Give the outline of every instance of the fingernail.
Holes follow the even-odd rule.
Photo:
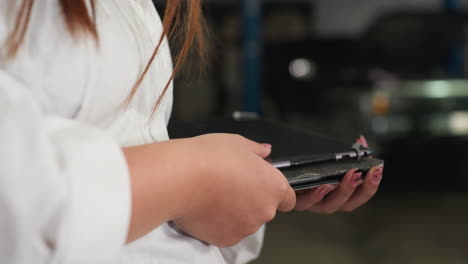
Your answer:
[[[319,193],[321,196],[325,196],[327,194],[333,189],[333,187],[328,185],[323,185],[325,186],[319,187],[322,189],[319,192]]]
[[[352,186],[355,187],[359,186],[363,181],[361,177],[362,177],[362,173],[361,172],[359,173],[355,173],[352,178]]]
[[[377,167],[373,174],[372,180],[374,184],[379,184],[382,178],[383,170],[383,166],[379,166],[378,169]]]
[[[263,143],[262,145],[267,148],[270,148],[271,150],[272,146],[272,145],[267,143]]]
[[[352,182],[355,182],[361,180],[362,174],[362,172],[357,172],[359,173],[354,173],[353,177],[352,178]]]
[[[353,188],[357,188],[359,186],[363,183],[365,182],[363,180],[359,180],[357,181],[352,184]]]
[[[364,146],[364,147],[368,147],[368,143],[367,140],[364,135],[361,135],[361,140]]]

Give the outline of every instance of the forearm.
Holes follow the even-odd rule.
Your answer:
[[[186,233],[202,241],[220,247],[233,246],[247,236],[253,234],[264,224],[273,219],[277,211],[290,211],[294,206],[296,197],[283,174],[264,160],[271,152],[271,147],[248,140],[238,135],[222,134],[209,134],[187,139],[175,140],[124,149],[130,173],[132,194],[132,214],[128,242],[145,235],[164,222],[171,220]]]
[[[193,156],[188,153],[187,143],[188,145],[190,140],[185,139],[181,140],[173,140],[147,145],[125,148],[123,150],[127,160],[131,179],[132,203],[132,213],[127,242],[130,242],[150,232],[160,225],[166,222],[177,218],[182,212],[191,208],[196,196],[194,186],[199,186],[194,180],[196,169],[193,160]]]

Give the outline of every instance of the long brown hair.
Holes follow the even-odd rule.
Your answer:
[[[165,37],[167,37],[172,41],[181,43],[176,53],[173,72],[166,84],[162,93],[155,103],[153,110],[153,115],[155,113],[170,85],[179,71],[193,44],[195,41],[198,54],[203,58],[203,49],[204,47],[202,26],[203,20],[201,4],[201,0],[166,0],[166,5],[163,22],[163,32],[152,55],[149,59],[147,65],[138,77],[133,86],[130,93],[123,104],[128,105],[135,95],[138,89],[148,72],[161,46]],[[56,0],[60,5],[68,30],[73,37],[82,37],[82,35],[90,35],[99,45],[99,38],[96,26],[95,0]],[[34,4],[34,0],[22,0],[15,22],[14,27],[12,31],[6,40],[5,46],[8,58],[13,58],[18,52],[25,38]]]

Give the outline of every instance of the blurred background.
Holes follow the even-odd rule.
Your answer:
[[[378,157],[386,160],[382,187],[376,198],[354,213],[326,216],[298,213],[279,215],[268,227],[263,254],[256,263],[450,263],[468,263],[468,257],[468,51],[468,1],[464,0],[263,0],[204,0],[208,37],[208,61],[203,74],[199,75],[199,63],[194,57],[175,83],[175,101],[172,122],[230,118],[235,111],[251,113],[262,118],[284,122],[328,135],[350,143],[362,133],[368,138]],[[156,6],[161,9],[160,1],[155,1]]]

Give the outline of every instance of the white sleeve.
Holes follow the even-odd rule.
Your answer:
[[[256,259],[260,254],[263,244],[264,235],[265,229],[265,225],[264,225],[254,234],[248,237],[243,240],[238,244],[232,247],[220,249],[222,255],[227,263],[232,264],[243,264],[248,263]]]
[[[104,132],[71,120],[45,115],[29,90],[0,69],[0,259],[2,263],[94,263],[111,258],[125,243],[130,215],[130,185],[127,165],[120,147]]]

